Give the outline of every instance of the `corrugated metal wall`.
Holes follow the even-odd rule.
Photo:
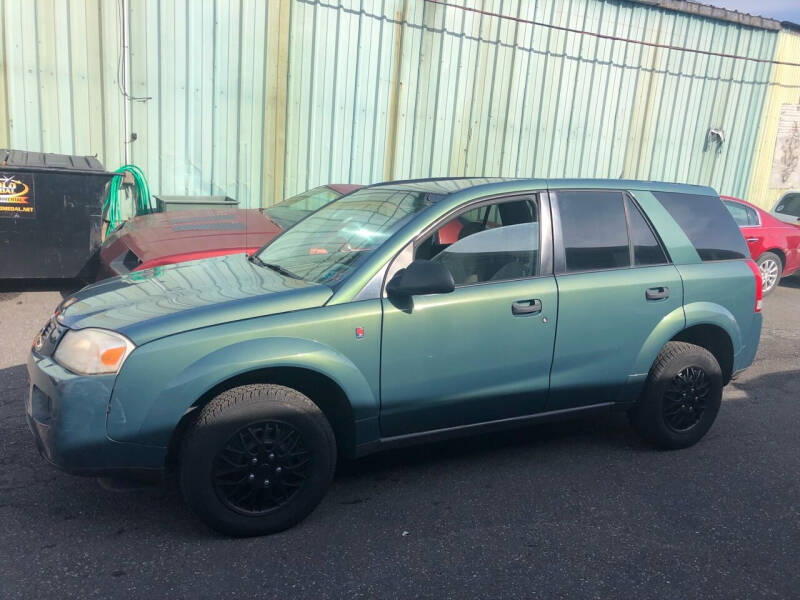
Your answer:
[[[129,0],[131,128],[138,138],[129,145],[132,161],[143,167],[154,191],[165,193],[226,193],[251,206],[265,205],[324,182],[371,182],[394,178],[465,174],[552,177],[629,177],[710,184],[730,195],[745,193],[770,71],[769,65],[644,46],[570,33],[416,0],[254,0]],[[0,144],[23,149],[98,155],[109,168],[121,165],[125,155],[124,99],[119,81],[121,53],[121,0],[2,0],[3,97],[0,101]],[[585,0],[451,0],[459,4],[529,20],[624,37],[769,59],[773,56],[777,33],[621,1]],[[726,140],[721,147],[705,144],[708,128],[723,129]]]
[[[800,66],[775,65],[769,92],[765,103],[753,165],[751,180],[748,193],[743,197],[765,209],[771,210],[779,198],[791,189],[774,187],[771,183],[771,175],[776,148],[776,140],[781,108],[786,104],[796,104],[800,107]],[[787,62],[800,63],[800,33],[791,31],[780,31],[776,55],[776,60]]]

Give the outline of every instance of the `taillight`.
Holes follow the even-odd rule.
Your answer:
[[[756,287],[755,296],[755,303],[754,312],[758,313],[762,311],[763,288],[762,276],[758,265],[752,260],[748,260],[747,263],[751,269],[755,277],[755,283]]]

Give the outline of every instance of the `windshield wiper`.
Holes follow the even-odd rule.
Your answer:
[[[254,254],[249,257],[250,261],[260,266],[268,268],[277,272],[280,274],[291,278],[300,280],[300,277],[277,264],[271,263],[266,263]]]
[[[249,261],[254,263],[258,265],[258,266],[265,267],[266,265],[259,257],[256,253],[251,254],[247,257]]]

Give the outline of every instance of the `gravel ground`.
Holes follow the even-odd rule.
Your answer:
[[[680,452],[659,452],[642,445],[621,416],[543,426],[527,430],[384,453],[341,465],[333,486],[319,508],[304,523],[280,535],[235,541],[212,533],[186,511],[174,483],[124,490],[101,486],[97,480],[70,476],[49,467],[38,455],[23,419],[23,400],[27,392],[24,362],[32,337],[62,296],[55,291],[0,292],[0,598],[98,597],[211,597],[240,595],[302,598],[389,597],[564,597],[713,598],[797,597],[800,581],[800,278],[789,278],[766,300],[761,345],[755,364],[727,388],[717,424],[699,445]]]

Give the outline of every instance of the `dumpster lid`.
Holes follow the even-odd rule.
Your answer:
[[[237,203],[236,200],[225,195],[160,195],[154,195],[155,200],[160,200],[165,203],[174,204],[191,204],[195,203],[208,204],[222,204]]]
[[[92,171],[105,172],[105,168],[95,156],[82,156],[45,153],[8,149],[0,149],[0,163],[5,167],[64,170],[81,171]]]

